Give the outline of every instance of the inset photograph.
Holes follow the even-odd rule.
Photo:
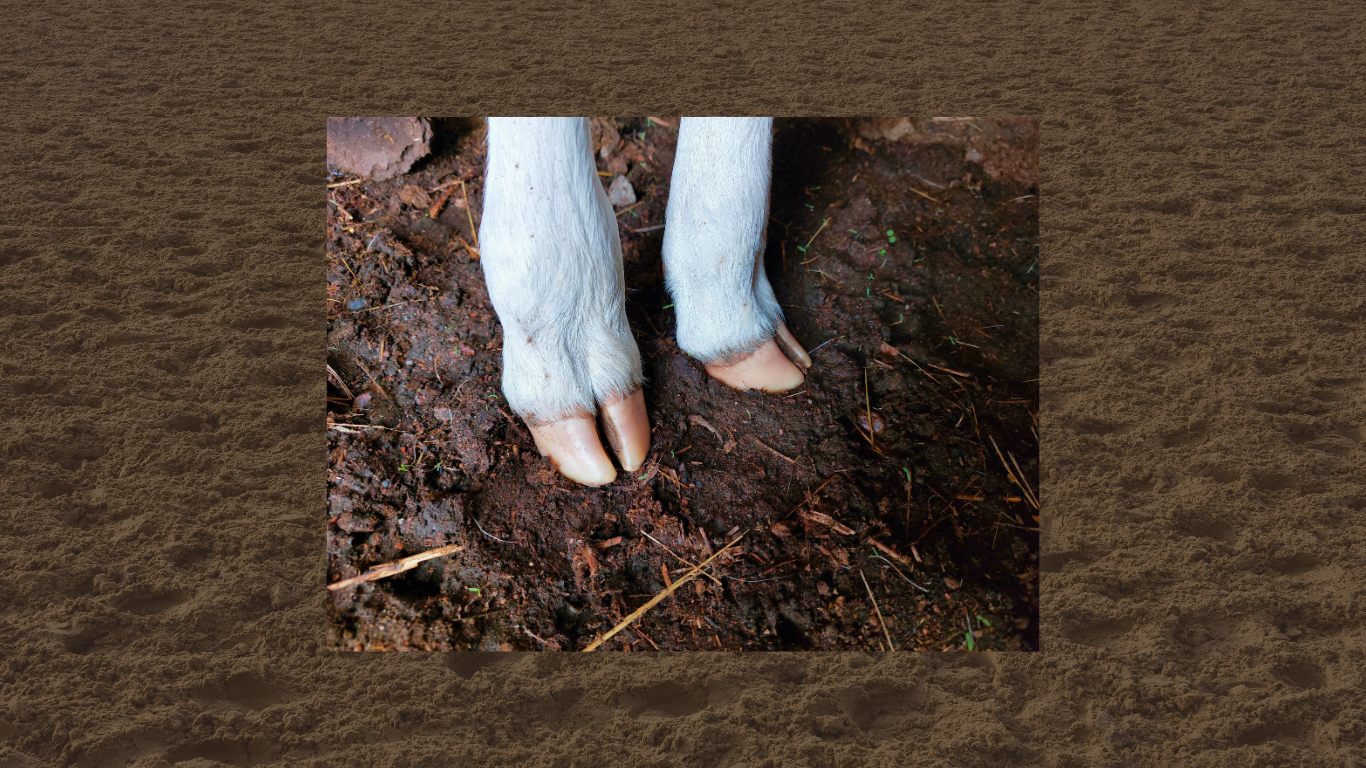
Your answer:
[[[328,507],[328,647],[341,651],[829,651],[1030,651],[1038,649],[1039,463],[1039,125],[1035,117],[727,118],[662,116],[631,118],[330,118],[327,125]]]

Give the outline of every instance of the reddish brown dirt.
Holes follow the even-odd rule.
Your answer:
[[[900,123],[853,120],[779,120],[775,139],[774,182],[766,266],[792,330],[816,361],[803,388],[786,396],[736,392],[714,381],[677,348],[658,255],[678,118],[594,120],[604,178],[625,172],[640,202],[619,212],[631,318],[644,361],[654,446],[644,469],[599,490],[567,482],[541,457],[499,393],[501,332],[471,248],[481,206],[483,135],[478,122],[438,121],[435,155],[406,177],[334,187],[328,208],[329,412],[329,563],[333,581],[427,549],[455,544],[463,549],[398,576],[332,593],[330,638],[335,649],[579,650],[740,534],[709,576],[685,585],[603,646],[607,649],[713,650],[878,649],[1021,649],[1037,648],[1037,438],[1038,380],[1037,125],[1033,120]],[[1003,458],[1029,488],[1013,484]]]

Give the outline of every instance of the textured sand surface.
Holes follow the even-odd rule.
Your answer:
[[[913,17],[846,1],[779,6],[724,2],[652,16],[647,5],[482,4],[479,17],[427,6],[11,3],[0,39],[0,390],[7,394],[0,434],[0,766],[343,765],[711,766],[1090,765],[1361,765],[1366,759],[1366,260],[1361,12],[1350,3],[1151,3],[1140,9],[1097,3],[944,3]],[[1043,652],[1008,655],[383,656],[323,653],[324,117],[342,114],[519,113],[1033,114],[1042,117]]]

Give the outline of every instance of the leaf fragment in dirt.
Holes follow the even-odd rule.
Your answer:
[[[733,439],[727,439],[721,435],[719,431],[709,422],[701,416],[697,415],[690,415],[688,418],[691,423],[699,425],[712,432],[717,438],[722,445],[722,451],[727,454],[734,450],[738,443]]]
[[[691,423],[704,427],[718,437],[718,441],[722,439],[719,432],[704,417],[697,415],[690,415],[688,418]]]
[[[909,567],[914,567],[914,562],[890,547],[874,539],[870,538],[866,541],[884,554],[901,563]]]
[[[829,528],[843,535],[853,535],[855,531],[843,525],[828,515],[819,512],[807,510],[803,510],[800,514],[805,519]]]
[[[836,547],[832,549],[828,548],[824,545],[819,545],[818,549],[825,554],[841,568],[849,566],[849,560],[847,551],[842,548]]]
[[[590,119],[590,131],[594,146],[599,157],[605,159],[609,157],[621,143],[621,136],[612,118],[595,117]]]
[[[660,465],[656,462],[652,462],[646,471],[644,475],[640,476],[638,480],[638,484],[643,485],[648,484],[660,471]]]
[[[427,192],[423,189],[415,185],[406,185],[399,190],[397,194],[400,200],[404,203],[412,207],[425,209],[431,207],[431,199]]]

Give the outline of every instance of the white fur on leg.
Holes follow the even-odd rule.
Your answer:
[[[616,220],[597,174],[592,156],[589,124],[587,118],[489,118],[484,211],[479,233],[481,260],[491,300],[504,330],[503,391],[514,411],[534,425],[596,413],[595,403],[620,400],[642,384],[641,360],[625,314],[623,265]]]
[[[667,286],[674,300],[678,324],[677,339],[681,349],[703,362],[716,362],[749,353],[773,337],[783,316],[763,268],[771,173],[772,118],[683,118],[681,125],[667,208],[663,252]]]

